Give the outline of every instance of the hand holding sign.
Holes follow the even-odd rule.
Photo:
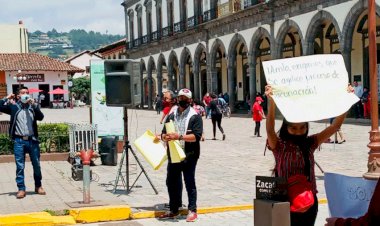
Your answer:
[[[263,62],[266,79],[271,89],[268,93],[268,97],[272,98],[285,118],[290,122],[301,122],[314,121],[334,117],[340,115],[345,112],[355,103],[359,100],[354,94],[347,92],[348,76],[342,56],[330,54],[328,55],[317,55],[276,60]]]

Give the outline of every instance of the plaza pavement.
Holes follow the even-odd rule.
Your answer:
[[[212,140],[212,124],[210,119],[204,120],[206,140],[201,143],[201,156],[198,163],[196,175],[198,194],[198,207],[205,207],[251,205],[255,196],[255,175],[270,176],[274,163],[272,154],[268,151],[264,154],[266,136],[265,131],[265,120],[261,129],[262,138],[253,137],[254,123],[251,118],[242,116],[223,119],[222,124],[226,134],[226,141],[221,140],[221,134],[217,129],[217,141]],[[0,214],[24,213],[48,210],[60,210],[71,209],[70,204],[83,200],[82,189],[82,181],[72,181],[70,163],[63,162],[42,162],[43,185],[47,193],[46,197],[33,194],[33,183],[32,168],[30,163],[26,164],[25,170],[27,190],[27,196],[21,200],[17,200],[15,196],[17,189],[15,182],[15,166],[13,162],[0,164],[1,171],[0,178],[0,198],[3,202],[0,206]],[[114,205],[122,204],[131,206],[134,213],[161,208],[168,200],[165,183],[166,173],[166,163],[161,169],[154,171],[145,161],[141,155],[137,154],[159,194],[155,194],[144,175],[141,176],[130,194],[125,194],[125,190],[121,185],[115,194],[112,192],[118,166],[103,166],[98,159],[95,166],[91,167],[94,175],[91,185],[91,197],[100,203]],[[367,169],[368,147],[370,126],[369,121],[348,119],[342,127],[347,142],[340,144],[323,144],[320,151],[316,152],[315,156],[316,160],[326,172],[333,172],[353,176],[361,176]],[[147,129],[158,132],[163,128],[159,123],[160,116],[155,111],[139,110],[128,110],[129,140],[133,141]],[[253,225],[253,211],[249,210],[200,215],[200,220],[194,225]],[[43,109],[45,116],[44,122],[64,122],[89,123],[89,111],[87,107],[70,109]],[[144,219],[131,222],[108,223],[99,225],[173,225],[171,221],[159,221],[155,219]],[[325,198],[323,173],[316,168],[317,184],[319,192],[318,198]],[[321,204],[316,225],[323,225],[328,213],[327,204]],[[134,157],[130,155],[131,164],[130,169],[130,179],[132,183],[140,171],[135,164]],[[310,134],[317,132],[328,126],[323,122],[310,124]],[[183,196],[183,203],[187,204],[186,193],[184,189]],[[0,120],[8,119],[8,115],[0,115]],[[280,127],[281,121],[276,121],[276,127]],[[183,219],[175,225],[186,223]]]

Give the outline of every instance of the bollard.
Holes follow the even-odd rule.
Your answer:
[[[90,166],[91,158],[95,157],[99,157],[97,153],[94,153],[93,149],[88,150],[90,151],[83,150],[79,151],[81,152],[77,154],[81,158],[83,167],[83,204],[89,204],[90,202]]]

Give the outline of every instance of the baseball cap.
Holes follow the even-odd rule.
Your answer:
[[[192,98],[192,93],[189,89],[185,88],[183,89],[181,89],[178,94],[178,96],[185,96],[190,99]]]

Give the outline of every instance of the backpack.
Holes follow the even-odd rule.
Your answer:
[[[223,110],[222,104],[220,102],[218,98],[216,105],[216,110],[217,114],[222,114]]]

